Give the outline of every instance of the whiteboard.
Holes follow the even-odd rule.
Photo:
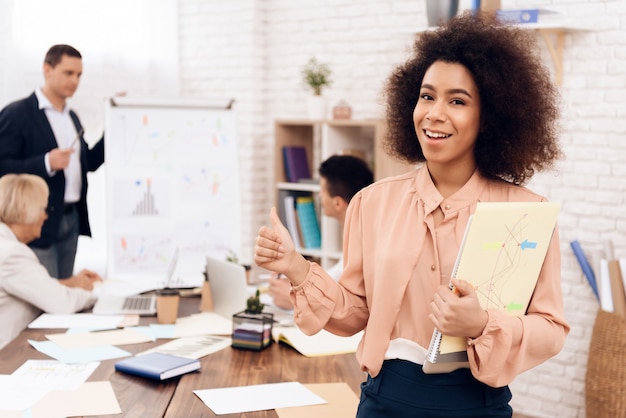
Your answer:
[[[233,110],[228,105],[216,107],[215,103],[164,100],[158,101],[140,101],[127,98],[107,100],[105,115],[106,143],[105,147],[107,224],[107,278],[156,280],[165,285],[173,255],[178,250],[176,270],[168,285],[179,287],[194,287],[202,284],[207,255],[224,258],[232,251],[241,255],[241,211],[236,132]]]

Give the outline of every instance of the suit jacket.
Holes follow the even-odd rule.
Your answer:
[[[17,240],[11,229],[5,224],[0,222],[0,316],[3,320],[0,330],[0,349],[8,343],[42,312],[55,313],[73,313],[92,306],[96,299],[95,293],[78,288],[71,288],[64,285],[58,280],[50,277],[45,267],[41,264],[32,249]]]
[[[38,175],[46,180],[50,191],[50,195],[48,204],[49,216],[43,227],[41,237],[29,244],[34,247],[47,248],[55,242],[59,226],[63,213],[65,186],[65,177],[63,169],[58,171],[51,178],[46,171],[44,159],[45,154],[58,146],[56,139],[44,111],[39,109],[37,97],[34,92],[29,97],[9,104],[0,113],[0,176],[9,173],[26,173]],[[80,157],[82,188],[80,197],[77,206],[80,222],[79,234],[91,236],[86,199],[88,186],[87,179],[87,172],[94,171],[104,163],[104,137],[90,150],[83,137],[80,137]],[[77,131],[83,128],[78,117],[73,111],[69,112]]]

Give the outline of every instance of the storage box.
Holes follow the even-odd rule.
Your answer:
[[[273,314],[269,313],[250,314],[243,311],[233,315],[232,321],[233,325],[232,342],[231,346],[235,348],[259,351],[269,346],[272,342],[272,334]]]

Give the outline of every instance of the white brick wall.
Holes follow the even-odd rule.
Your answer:
[[[181,80],[183,93],[204,95],[209,87],[240,96],[238,115],[243,163],[251,171],[242,175],[243,189],[255,192],[249,196],[245,193],[246,221],[244,243],[251,245],[257,228],[265,222],[272,195],[272,122],[277,117],[305,117],[307,92],[300,82],[300,68],[311,55],[329,64],[333,71],[333,86],[324,92],[331,105],[342,98],[352,104],[355,118],[380,117],[381,109],[378,94],[389,71],[408,56],[414,35],[405,29],[423,27],[426,23],[424,2],[412,0],[231,0],[229,10],[222,10],[220,1],[202,2],[212,6],[202,9],[195,0],[180,0],[181,56]],[[584,417],[584,383],[589,342],[598,305],[569,247],[569,241],[578,239],[586,252],[601,249],[604,241],[612,240],[617,255],[626,257],[626,129],[624,96],[626,91],[626,2],[618,1],[502,1],[503,8],[545,7],[562,12],[575,23],[589,26],[590,31],[568,34],[565,39],[564,64],[562,140],[566,159],[560,163],[558,172],[539,174],[529,186],[551,199],[563,202],[563,211],[559,219],[563,260],[562,277],[567,318],[573,328],[563,351],[552,360],[519,376],[511,386],[514,396],[512,403],[517,412],[537,417]],[[208,27],[220,27],[217,39],[198,39],[196,34]],[[538,39],[541,53],[550,69],[554,68],[544,44]],[[202,60],[208,53],[221,63],[219,69]],[[228,37],[226,45],[239,50],[227,53],[220,48],[223,36]],[[255,70],[242,75],[241,64],[251,65]],[[230,19],[239,24],[224,27],[223,22]],[[239,19],[254,13],[255,21]],[[252,43],[260,49],[250,50]]]
[[[407,59],[414,36],[410,29],[426,26],[425,1],[413,0],[178,0],[178,32],[178,58],[181,95],[196,97],[234,98],[238,123],[243,217],[243,261],[250,261],[257,229],[265,223],[273,194],[273,120],[279,117],[305,117],[307,92],[299,79],[301,66],[313,55],[333,69],[333,86],[324,92],[331,105],[343,98],[353,106],[354,118],[381,117],[380,89],[392,68]],[[503,8],[542,7],[560,11],[578,25],[587,25],[591,30],[568,34],[565,38],[563,85],[561,89],[563,106],[562,141],[566,157],[556,172],[536,175],[529,187],[564,205],[559,221],[563,260],[562,275],[566,315],[573,329],[562,352],[552,360],[519,376],[511,386],[515,411],[539,418],[555,417],[584,418],[584,383],[591,330],[598,306],[568,245],[577,238],[587,253],[600,250],[607,239],[614,243],[616,255],[626,258],[626,103],[626,2],[619,0],[502,0]],[[83,37],[77,37],[77,45],[86,56],[85,80],[72,104],[95,134],[103,125],[100,107],[93,100],[123,89],[141,96],[176,91],[178,86],[151,85],[159,73],[154,63],[145,63],[139,71],[113,51],[102,57],[102,62],[92,63],[89,51],[80,48]],[[22,51],[26,68],[15,68],[15,56],[7,44],[13,34],[6,34],[5,25],[0,26],[0,105],[28,93],[41,82],[40,67],[43,51]],[[548,52],[539,38],[539,49],[549,68],[553,68]],[[0,0],[1,10],[10,10],[11,0]],[[97,195],[98,187],[91,187],[90,194]],[[469,0],[462,0],[461,7],[468,7]],[[112,7],[124,7],[117,0]]]

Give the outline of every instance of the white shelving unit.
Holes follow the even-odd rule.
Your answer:
[[[371,165],[376,180],[392,175],[400,174],[413,168],[409,165],[395,161],[384,153],[382,146],[385,126],[381,120],[319,120],[297,119],[289,120],[284,119],[275,121],[275,177],[276,187],[274,200],[277,206],[282,204],[279,200],[279,190],[311,192],[316,202],[316,210],[320,221],[321,249],[300,249],[303,255],[318,259],[323,268],[327,268],[335,264],[341,256],[342,248],[342,228],[337,220],[322,215],[319,203],[319,182],[309,183],[286,183],[282,153],[282,146],[301,146],[305,147],[310,168],[314,179],[320,179],[317,171],[320,163],[332,155],[349,153],[363,158]]]

